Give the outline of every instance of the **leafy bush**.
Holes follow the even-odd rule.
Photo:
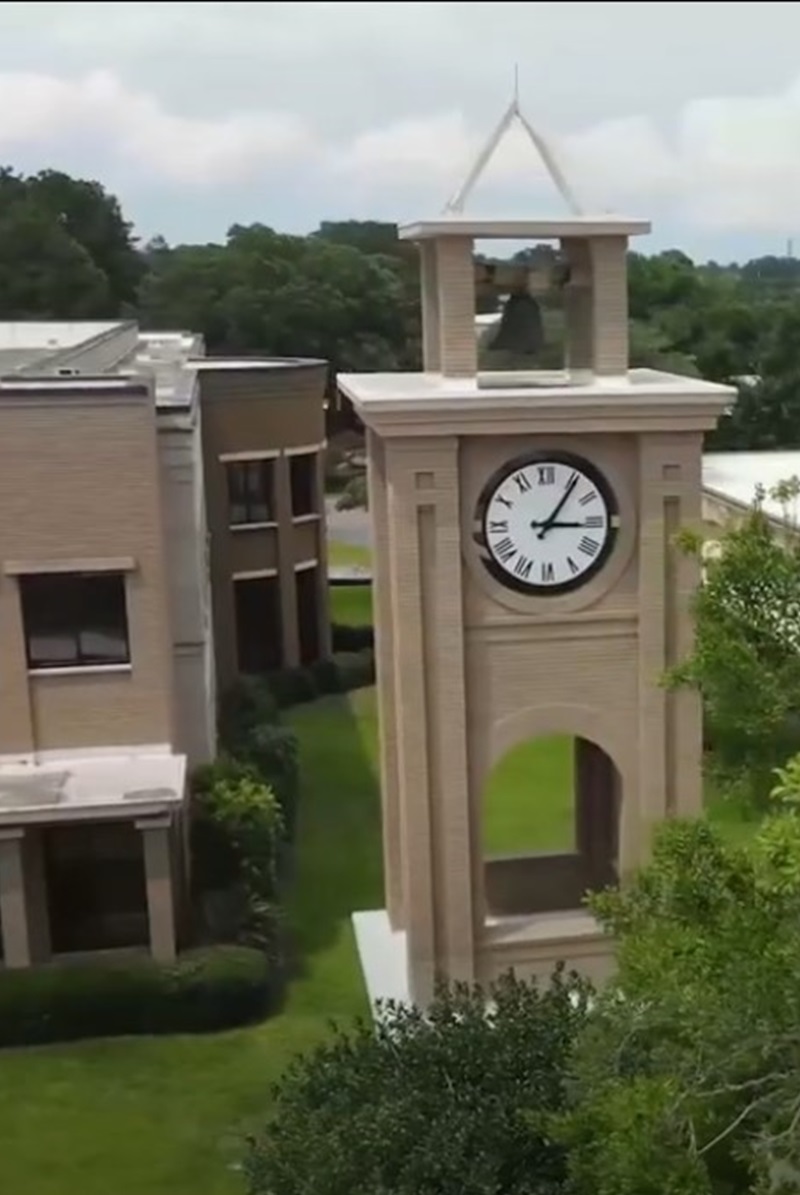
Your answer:
[[[337,499],[335,507],[339,510],[360,509],[368,508],[368,490],[366,473],[362,473],[352,477],[347,483]]]
[[[375,683],[375,664],[374,653],[370,648],[361,651],[337,653],[333,658],[339,674],[339,685],[340,691],[345,692],[371,685]]]
[[[223,749],[233,755],[238,755],[250,731],[266,723],[276,723],[279,719],[278,703],[270,686],[262,678],[242,676],[224,693],[220,703],[219,716],[219,737]]]
[[[694,604],[696,628],[693,652],[667,679],[671,685],[689,685],[699,690],[703,699],[706,741],[712,745],[713,762],[727,788],[748,797],[755,806],[764,808],[772,782],[772,770],[800,747],[800,546],[780,543],[761,508],[761,496],[741,526],[723,531],[719,556],[705,560],[705,580],[697,592]],[[703,541],[688,531],[678,538],[680,548],[700,556]]]
[[[559,972],[543,991],[509,977],[488,992],[493,1006],[487,1015],[486,994],[466,987],[440,993],[427,1014],[401,1006],[388,1008],[379,1026],[363,1022],[347,1033],[342,1031],[294,1063],[278,1085],[267,1124],[250,1142],[244,1169],[251,1195],[376,1195],[487,1195],[552,1195],[563,1190],[567,1164],[563,1148],[553,1141],[548,1121],[563,1109],[565,1068],[570,1048],[585,1018],[585,986]]]
[[[312,674],[317,692],[321,695],[339,691],[340,683],[339,671],[334,658],[325,658],[316,661],[308,667]]]
[[[85,963],[0,972],[0,1046],[24,1046],[101,1036],[208,1032],[261,1019],[277,1005],[281,981],[263,952],[240,946],[216,946],[182,954],[174,963],[164,964],[147,957],[122,959],[100,958]]]
[[[374,650],[374,627],[370,625],[358,625],[332,624],[332,649],[334,654],[359,651],[366,649]]]
[[[308,667],[299,666],[283,669],[269,674],[266,681],[279,708],[284,708],[314,700],[319,694],[313,674]]]
[[[215,938],[221,936],[265,947],[276,961],[279,953],[278,918],[275,902],[277,897],[279,843],[283,833],[281,813],[275,795],[260,779],[251,765],[237,761],[221,761],[196,776],[191,822],[192,876],[196,907],[201,910],[206,933]]]
[[[293,840],[296,825],[299,788],[299,771],[297,738],[292,729],[280,724],[262,723],[251,730],[243,744],[241,757],[244,763],[254,768],[261,779],[272,791],[279,804],[284,833],[287,839]]]

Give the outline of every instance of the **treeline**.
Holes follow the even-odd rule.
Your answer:
[[[137,318],[144,328],[186,327],[204,334],[210,352],[221,354],[317,355],[331,360],[332,370],[389,370],[419,368],[421,347],[416,249],[396,239],[394,225],[376,222],[326,222],[308,236],[287,236],[262,225],[231,225],[224,243],[168,245],[161,237],[140,246],[116,199],[100,185],[51,170],[28,177],[0,168],[0,319]],[[715,434],[713,446],[729,448],[800,447],[800,262],[787,257],[764,257],[741,264],[695,263],[679,250],[652,255],[630,254],[631,357],[634,365],[665,368],[718,381],[744,380],[736,406]]]

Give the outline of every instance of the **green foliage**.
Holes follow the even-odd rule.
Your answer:
[[[336,506],[337,510],[366,509],[368,505],[368,489],[366,476],[363,472],[359,475],[354,476],[349,479],[336,500]]]
[[[714,762],[728,781],[735,781],[750,799],[763,805],[771,787],[773,770],[800,746],[800,547],[780,544],[758,503],[741,525],[722,533],[720,557],[705,562],[705,583],[699,588],[694,604],[696,631],[693,653],[667,678],[670,684],[695,686],[702,693],[708,741],[713,746]],[[686,550],[699,551],[699,541],[685,534],[679,543]]]
[[[284,708],[314,700],[318,697],[327,693],[345,692],[372,684],[375,678],[374,650],[368,646],[357,650],[335,652],[331,659],[318,661],[308,666],[281,670],[267,677],[266,681],[279,707]]]
[[[263,724],[274,723],[279,720],[278,706],[272,691],[262,678],[242,676],[222,695],[219,712],[219,737],[223,750],[235,756],[246,750],[246,741],[252,731]]]
[[[241,946],[215,946],[182,954],[175,962],[165,965],[147,957],[120,959],[100,958],[78,965],[4,971],[0,976],[0,1047],[32,1045],[94,1037],[208,1032],[260,1019],[273,1008],[279,992],[276,974],[264,953]]]
[[[587,988],[558,971],[549,987],[539,990],[508,977],[488,993],[493,1004],[487,1013],[485,993],[464,987],[441,992],[426,1016],[414,1009],[388,1006],[378,1027],[362,1022],[348,1032],[336,1031],[329,1041],[295,1062],[277,1088],[273,1110],[262,1131],[251,1140],[245,1169],[250,1195],[493,1195],[552,1195],[563,1190],[565,1159],[563,1147],[553,1140],[549,1120],[563,1109],[565,1065],[575,1036],[585,1019]]]
[[[332,629],[332,642],[334,653],[351,652],[356,652],[369,649],[374,649],[375,635],[373,626],[368,624],[361,625],[333,624]]]
[[[592,898],[592,906],[600,921],[618,939],[618,975],[598,999],[573,1056],[571,1113],[562,1122],[561,1140],[570,1148],[571,1195],[737,1195],[757,1191],[765,1176],[800,1164],[800,1099],[800,1037],[800,817],[784,811],[767,819],[752,846],[730,845],[707,822],[668,822],[658,834],[651,864],[621,890]]]

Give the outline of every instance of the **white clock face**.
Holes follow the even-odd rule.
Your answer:
[[[490,483],[481,505],[481,542],[487,568],[502,583],[521,592],[557,594],[579,587],[600,569],[612,549],[618,523],[614,494],[601,474],[588,463],[563,453],[529,458],[508,467]]]

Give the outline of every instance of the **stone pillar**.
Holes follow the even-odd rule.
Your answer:
[[[639,785],[640,819],[638,847],[625,839],[625,814],[623,809],[623,851],[629,866],[637,866],[646,860],[655,826],[669,816],[698,814],[702,808],[702,718],[699,695],[689,690],[673,692],[661,684],[665,673],[689,651],[692,637],[691,597],[698,579],[697,562],[683,559],[672,541],[682,525],[700,517],[702,435],[655,433],[641,436],[640,477],[640,631],[640,740]]]
[[[424,241],[419,245],[420,257],[420,270],[423,354],[423,369],[428,372],[438,372],[441,367],[440,344],[440,323],[437,254],[436,242]]]
[[[144,819],[135,823],[142,835],[145,871],[151,954],[156,960],[168,962],[176,958],[176,943],[174,881],[172,863],[171,822],[169,815]]]
[[[397,754],[407,945],[412,998],[423,1004],[431,998],[436,977],[468,981],[474,978],[476,922],[472,879],[474,840],[468,785],[458,461],[458,442],[456,438],[441,438],[435,445],[423,440],[388,440],[385,447],[392,585],[394,691],[396,700]]]
[[[25,880],[24,857],[24,829],[20,827],[0,829],[0,922],[3,938],[3,953],[5,966],[11,969],[28,968],[32,963],[31,937]]]
[[[392,582],[384,444],[374,432],[367,430],[368,477],[368,496],[373,542],[372,564],[373,615],[376,644],[377,701],[380,732],[380,771],[384,888],[388,916],[393,929],[401,929],[405,923],[403,849],[398,772],[397,737],[397,714],[395,696],[394,634],[392,610]]]
[[[291,498],[290,459],[282,452],[275,460],[275,501],[278,541],[278,578],[280,590],[282,648],[283,667],[294,667],[300,664],[300,651],[295,568],[295,551],[293,518]],[[272,628],[266,628],[266,633],[273,633]]]
[[[0,671],[0,706],[4,713],[0,721],[0,754],[26,754],[35,751],[35,734],[31,703],[30,689],[18,578],[5,575],[0,570],[0,658],[4,662]]]
[[[592,262],[593,306],[593,349],[595,374],[599,377],[605,376],[616,377],[627,375],[629,364],[628,291],[627,266],[627,237],[602,237],[589,240]]]
[[[330,605],[328,573],[328,554],[325,503],[325,454],[323,449],[317,452],[315,461],[316,475],[315,487],[316,503],[319,514],[317,529],[318,538],[317,547],[317,613],[320,656],[325,659],[332,653]]]
[[[475,322],[475,290],[473,256],[473,242],[471,237],[444,237],[434,242],[436,254],[436,283],[438,291],[439,352],[439,367],[444,376],[455,378],[476,376],[478,352]]]
[[[23,856],[24,860],[24,876],[29,923],[31,954],[33,963],[47,962],[51,955],[51,944],[47,886],[45,869],[44,848],[44,830],[37,827],[28,827],[25,835]]]

